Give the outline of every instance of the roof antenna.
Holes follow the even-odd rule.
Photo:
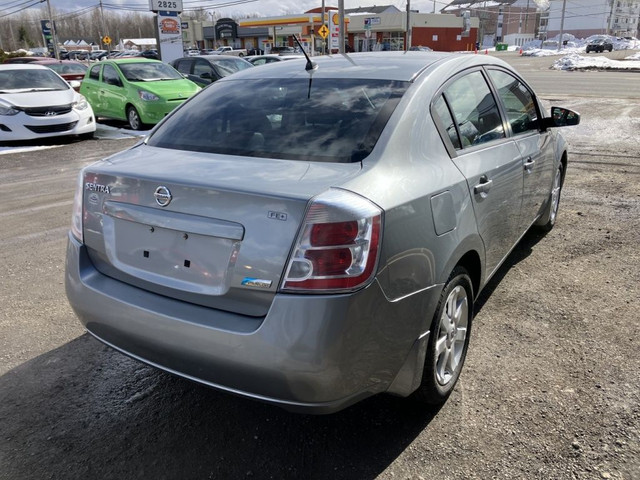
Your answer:
[[[312,62],[310,58],[304,49],[300,41],[297,36],[298,35],[293,35],[294,38],[300,49],[304,55],[307,60],[307,63],[304,69],[308,71],[317,69],[318,67],[316,63]]]

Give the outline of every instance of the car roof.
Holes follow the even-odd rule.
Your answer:
[[[50,70],[49,68],[43,65],[36,64],[30,63],[15,63],[13,64],[0,64],[0,70],[18,70],[16,69],[25,70]]]
[[[153,59],[149,59],[142,57],[129,57],[125,58],[117,58],[105,60],[102,62],[108,63],[122,64],[131,63],[164,63],[160,61]]]
[[[30,62],[32,63],[40,65],[61,64],[73,64],[85,66],[83,63],[72,60],[57,60],[53,58],[43,58],[40,60],[38,60],[34,62]]]
[[[397,52],[370,52],[321,56],[310,58],[318,66],[312,71],[313,78],[360,78],[396,81],[412,81],[423,71],[431,65],[442,64],[473,66],[485,64],[508,65],[501,60],[490,56],[467,54],[456,54],[444,52],[401,51]],[[230,77],[226,77],[224,81],[240,80],[245,77],[254,79],[259,78],[283,78],[308,77],[309,73],[302,62],[275,62],[262,66],[258,69],[243,70]]]

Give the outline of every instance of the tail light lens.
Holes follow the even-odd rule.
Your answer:
[[[353,193],[337,189],[332,189],[314,198],[308,210],[288,264],[281,290],[295,292],[335,292],[355,290],[368,284],[374,276],[380,248],[382,221],[382,210],[371,202]]]
[[[72,214],[71,231],[74,237],[82,243],[83,241],[83,194],[84,174],[81,170],[77,178],[76,188],[74,198]]]

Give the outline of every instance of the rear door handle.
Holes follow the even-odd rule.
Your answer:
[[[488,179],[487,175],[483,175],[480,179],[480,183],[474,187],[474,193],[477,194],[487,194],[491,188],[493,181]]]
[[[530,157],[528,157],[525,161],[524,165],[524,169],[527,171],[531,171],[536,162]]]

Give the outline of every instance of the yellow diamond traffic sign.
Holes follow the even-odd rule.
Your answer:
[[[326,39],[329,33],[329,30],[326,25],[322,25],[318,31],[317,33],[324,39]]]
[[[109,45],[111,42],[111,38],[108,36],[104,36],[102,39],[103,43]]]

